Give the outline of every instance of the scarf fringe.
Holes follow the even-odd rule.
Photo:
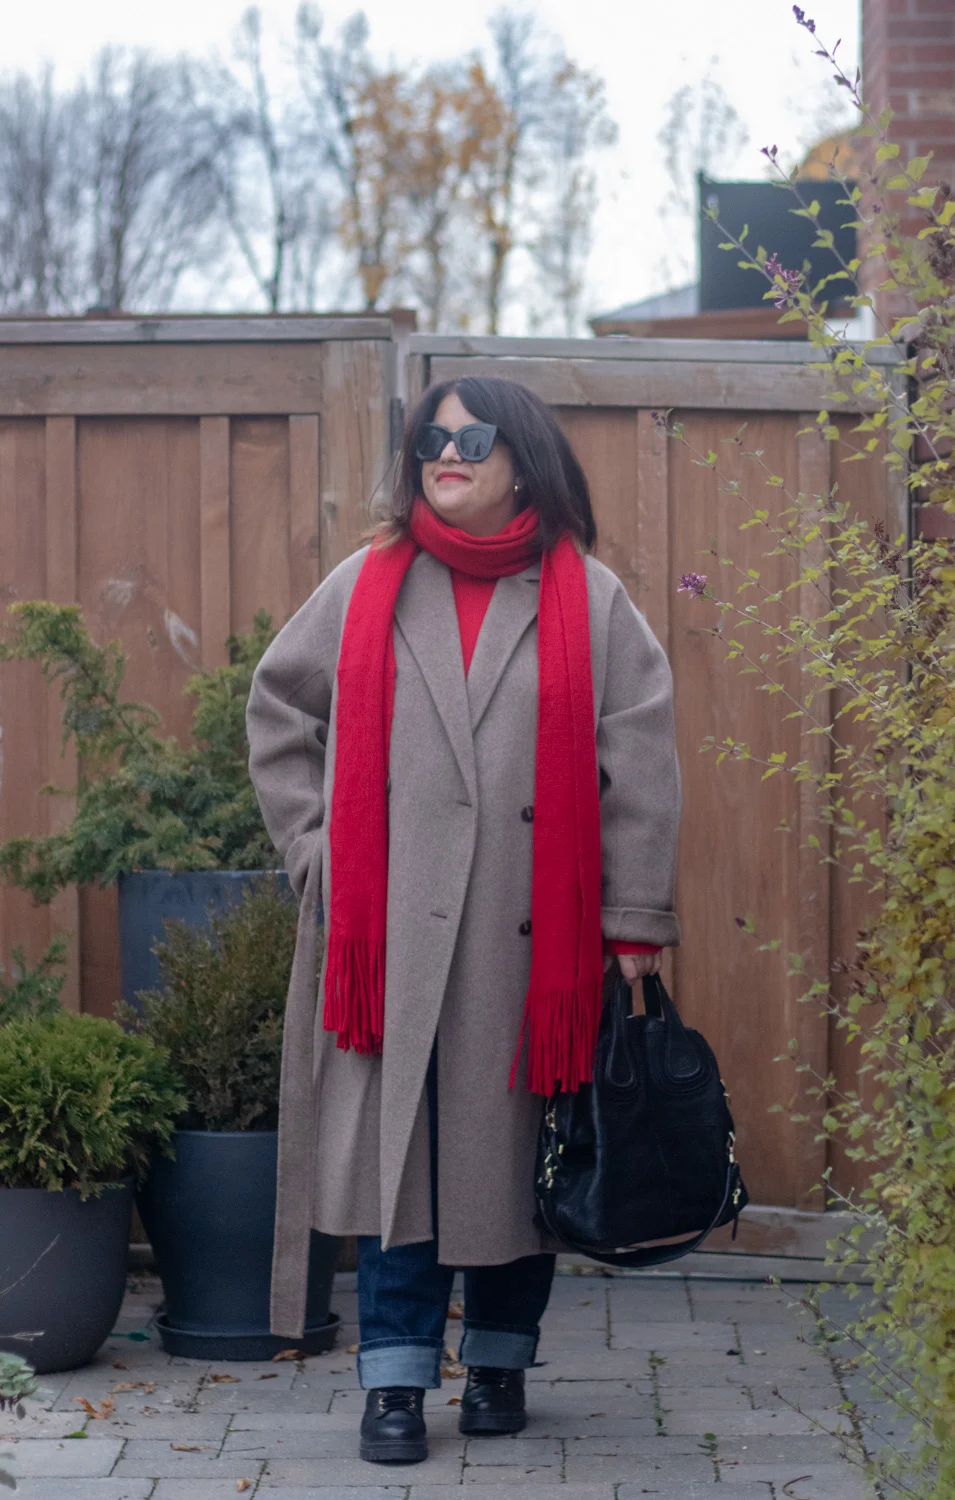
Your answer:
[[[562,1092],[576,1092],[582,1085],[592,1083],[596,1043],[602,1007],[603,982],[599,979],[570,989],[539,990],[532,986],[528,993],[526,1013],[529,1035],[527,1086],[530,1092],[549,1096],[559,1088]],[[525,1035],[522,1027],[519,1049]]]
[[[337,1048],[347,1051],[352,1048],[359,1054],[372,1055],[382,1053],[384,1018],[385,947],[384,940],[354,937],[331,931],[328,939],[323,1026],[325,1030],[337,1032]]]

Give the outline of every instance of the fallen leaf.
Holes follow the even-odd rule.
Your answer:
[[[122,1360],[117,1359],[113,1363],[113,1368],[121,1370],[130,1370],[130,1366]]]
[[[123,1382],[119,1383],[112,1388],[114,1393],[130,1391],[139,1389],[143,1390],[144,1394],[152,1394],[156,1388],[156,1381],[136,1381],[134,1382]]]
[[[189,1452],[198,1452],[207,1450],[210,1445],[190,1445],[183,1443],[171,1443],[170,1446],[174,1451]]]
[[[278,1378],[278,1372],[260,1373],[256,1378],[259,1380],[268,1380]]]
[[[85,1397],[76,1397],[72,1399],[82,1406],[90,1418],[98,1420],[107,1420],[113,1413],[116,1404],[111,1396],[107,1396],[102,1402],[99,1408]]]
[[[448,1399],[446,1404],[450,1406],[460,1406],[462,1403],[462,1399],[459,1395]]]
[[[217,1383],[240,1383],[239,1378],[226,1373],[214,1373],[209,1376],[210,1381]]]
[[[357,1354],[359,1350],[360,1344],[356,1343],[347,1347],[347,1352],[350,1354]]]
[[[276,1362],[294,1360],[303,1360],[308,1357],[304,1351],[293,1348],[289,1348],[280,1351],[272,1357],[272,1362]]]
[[[237,1480],[237,1492],[242,1493],[251,1488],[251,1480],[244,1478]]]
[[[86,1439],[88,1435],[85,1431],[78,1430],[74,1432],[66,1434],[64,1440],[69,1439]]]
[[[443,1365],[440,1371],[442,1378],[452,1380],[463,1379],[467,1372],[465,1367],[456,1361]]]
[[[464,1313],[464,1305],[459,1301],[455,1301],[450,1304],[447,1317],[451,1320],[459,1320],[463,1319]]]

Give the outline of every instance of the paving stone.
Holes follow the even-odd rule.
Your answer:
[[[89,1440],[101,1440],[105,1438],[162,1440],[191,1443],[196,1442],[211,1443],[218,1448],[227,1434],[230,1419],[228,1413],[192,1413],[166,1408],[150,1414],[136,1410],[128,1416],[120,1415],[117,1419],[86,1421],[85,1430]]]
[[[613,1379],[640,1383],[649,1389],[650,1383],[648,1353],[640,1351],[596,1349],[569,1357],[552,1352],[542,1341],[539,1353],[540,1367],[532,1367],[527,1372],[528,1383],[537,1383],[541,1381],[595,1379]]]
[[[298,1410],[271,1412],[260,1411],[238,1412],[232,1418],[230,1432],[235,1433],[262,1431],[280,1433],[316,1432],[320,1433],[347,1432],[357,1434],[358,1424],[354,1416],[347,1413],[317,1413]]]
[[[289,1411],[317,1415],[327,1413],[337,1398],[338,1387],[319,1392],[309,1387],[293,1387],[287,1390],[274,1390],[268,1385],[262,1388],[236,1386],[227,1388],[230,1394],[220,1394],[221,1388],[212,1391],[204,1390],[195,1398],[198,1411],[214,1411],[240,1414],[255,1411],[265,1414],[281,1415]],[[356,1413],[363,1409],[363,1401],[358,1401],[345,1408]],[[349,1390],[348,1396],[360,1394]]]
[[[634,1461],[646,1461],[657,1467],[678,1460],[698,1458],[703,1451],[699,1439],[690,1435],[674,1436],[660,1435],[614,1435],[584,1438],[566,1445],[567,1462],[579,1459],[625,1457]]]
[[[577,1483],[546,1483],[532,1486],[532,1500],[614,1500],[614,1487],[608,1483],[581,1484]],[[427,1464],[416,1466],[407,1473],[412,1482],[408,1500],[461,1500],[463,1486],[431,1486],[422,1482],[422,1470],[427,1469]],[[530,1500],[528,1483],[516,1484],[468,1484],[468,1500]]]
[[[622,1454],[617,1457],[568,1458],[563,1471],[570,1484],[583,1484],[604,1479],[611,1484],[623,1484],[627,1481],[645,1485],[651,1493],[656,1484],[685,1485],[705,1485],[715,1480],[715,1470],[708,1458],[663,1458],[659,1461],[633,1454]]]
[[[652,1500],[720,1500],[725,1492],[712,1488],[715,1481],[709,1482],[670,1485],[664,1477],[653,1481]],[[756,1482],[734,1486],[731,1495],[731,1500],[770,1500],[770,1493],[767,1485]],[[632,1483],[626,1482],[618,1488],[618,1500],[647,1500],[647,1487],[638,1482]]]
[[[704,1389],[669,1387],[660,1390],[661,1405],[666,1412],[695,1411],[704,1407],[711,1411],[752,1411],[752,1405],[747,1389],[741,1386],[709,1386]]]
[[[78,1409],[73,1412],[51,1412],[30,1402],[25,1418],[19,1418],[12,1412],[0,1411],[0,1443],[5,1444],[5,1440],[14,1438],[19,1441],[29,1438],[61,1439],[83,1427],[85,1418]],[[0,1446],[0,1453],[7,1451],[5,1446]]]
[[[640,1324],[626,1324],[613,1320],[611,1334],[611,1349],[616,1350],[662,1351],[685,1350],[694,1357],[701,1350],[723,1351],[736,1345],[736,1331],[732,1323],[716,1322],[648,1322]]]
[[[384,1485],[400,1485],[404,1488],[410,1483],[430,1489],[432,1485],[460,1485],[462,1461],[457,1458],[439,1456],[430,1458],[426,1463],[413,1466],[413,1481],[409,1476],[412,1470],[406,1465],[369,1464],[356,1456],[350,1459],[315,1460],[307,1459],[270,1459],[266,1472],[271,1485],[279,1483],[303,1486],[363,1486],[371,1481]]]
[[[114,1439],[95,1443],[83,1440],[56,1441],[47,1439],[28,1439],[24,1441],[3,1445],[4,1457],[13,1456],[12,1470],[19,1480],[20,1476],[33,1476],[45,1478],[104,1478],[110,1474],[124,1446],[120,1440]]]
[[[494,1465],[486,1464],[466,1467],[463,1472],[462,1483],[466,1486],[493,1484],[533,1486],[535,1496],[537,1484],[561,1484],[561,1465]]]
[[[562,1456],[562,1445],[559,1438],[533,1438],[524,1433],[517,1435],[487,1435],[471,1436],[467,1438],[467,1463],[474,1465],[483,1465],[559,1463]]]
[[[213,1480],[190,1478],[171,1479],[165,1478],[158,1481],[154,1490],[150,1493],[149,1500],[238,1500],[237,1481],[233,1478]],[[272,1492],[272,1500],[278,1496],[279,1492]],[[246,1495],[253,1495],[251,1487]],[[360,1499],[365,1500],[365,1491]]]
[[[590,1455],[578,1457],[574,1454],[566,1459],[564,1472],[567,1482],[592,1483],[602,1480],[613,1483],[634,1479],[634,1471],[638,1469],[650,1479],[664,1479],[671,1483],[708,1482],[715,1472],[711,1460],[704,1456],[681,1456],[655,1458],[650,1456],[629,1454],[617,1456]]]
[[[18,1478],[15,1500],[152,1500],[153,1481],[145,1478],[127,1480],[111,1478],[71,1478],[67,1491],[61,1478]],[[235,1500],[235,1487],[233,1482],[230,1500]]]
[[[272,1485],[266,1476],[261,1482],[256,1492],[257,1496],[267,1495],[269,1500],[402,1500],[407,1492],[407,1486],[384,1486],[368,1485],[360,1488],[345,1486],[328,1486],[306,1487],[283,1485]],[[153,1500],[207,1500],[206,1491],[181,1492],[163,1489],[163,1484],[171,1481],[160,1482]],[[455,1493],[460,1499],[460,1488]]]
[[[168,1441],[144,1439],[131,1439],[126,1445],[116,1468],[117,1477],[148,1476],[155,1479],[166,1477],[194,1477],[235,1480],[245,1477],[255,1480],[261,1469],[261,1463],[239,1456],[217,1457],[219,1444],[199,1445],[201,1452],[180,1451]]]
[[[841,1458],[842,1448],[838,1438],[830,1438],[824,1435],[812,1436],[790,1435],[753,1435],[755,1436],[721,1438],[719,1442],[719,1458],[721,1463],[736,1460],[741,1463],[790,1463],[810,1467],[815,1463],[833,1463]]]
[[[823,1411],[799,1413],[783,1408],[776,1410],[707,1410],[698,1404],[696,1408],[677,1412],[672,1410],[666,1415],[664,1424],[668,1435],[713,1432],[720,1438],[745,1437],[760,1435],[817,1435],[825,1437],[813,1420],[822,1421],[831,1432],[840,1424],[849,1431],[848,1417]]]
[[[733,1500],[736,1485],[761,1484],[765,1496],[767,1484],[772,1484],[778,1493],[784,1493],[793,1500],[873,1500],[874,1493],[861,1476],[844,1463],[839,1465],[816,1464],[809,1468],[780,1464],[720,1466],[721,1481],[729,1487],[723,1493],[729,1500]]]

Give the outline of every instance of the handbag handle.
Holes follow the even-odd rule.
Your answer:
[[[677,1245],[666,1247],[649,1247],[628,1251],[602,1253],[596,1257],[592,1249],[560,1232],[551,1223],[541,1201],[538,1206],[545,1227],[552,1236],[576,1252],[603,1263],[617,1266],[638,1268],[664,1264],[676,1260],[698,1248],[712,1231],[718,1226],[730,1200],[735,1177],[734,1162],[728,1165],[726,1183],[723,1198],[717,1211],[708,1227],[687,1241],[682,1241]],[[736,1237],[737,1218],[734,1218],[733,1239]]]

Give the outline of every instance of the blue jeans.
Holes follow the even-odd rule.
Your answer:
[[[446,1321],[455,1268],[437,1261],[437,1239],[383,1250],[378,1236],[363,1236],[358,1238],[358,1287],[360,1338],[358,1357],[359,1382],[363,1389],[385,1386],[439,1387]],[[500,1265],[464,1268],[464,1323],[459,1358],[464,1365],[517,1369],[530,1367],[536,1357],[540,1320],[547,1305],[555,1268],[555,1255],[541,1253]],[[432,1224],[437,1225],[437,1060],[433,1051],[427,1077],[431,1154]]]

